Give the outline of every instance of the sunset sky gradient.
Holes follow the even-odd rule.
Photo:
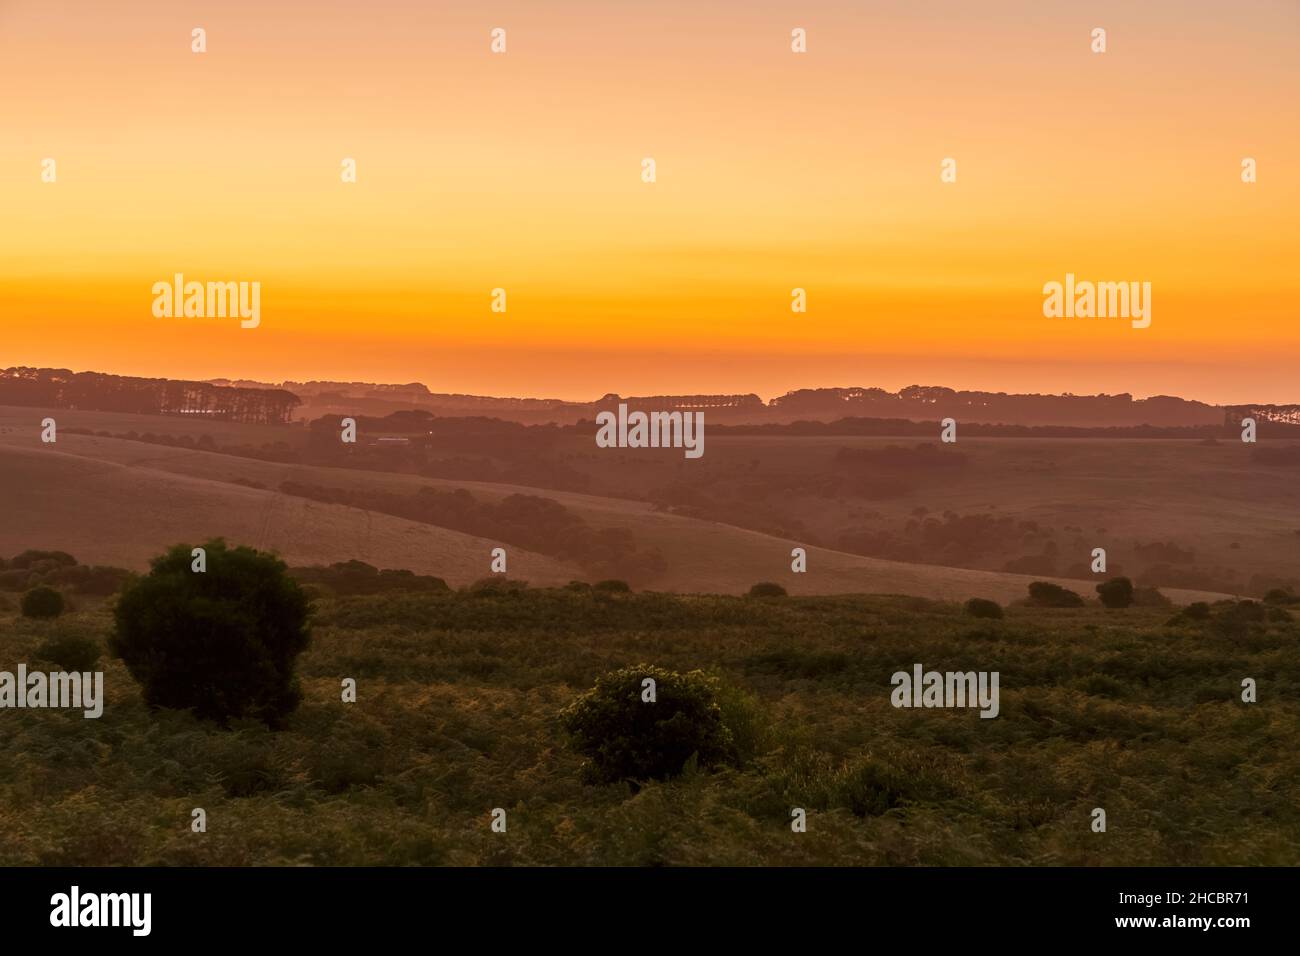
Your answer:
[[[1300,5],[1292,0],[1097,2],[549,2],[79,2],[0,0],[0,365],[45,365],[164,377],[423,381],[436,391],[590,399],[605,393],[756,391],[766,398],[799,386],[927,384],[1009,391],[1171,393],[1215,402],[1300,401],[1300,270]],[[191,279],[261,281],[262,326],[247,331],[231,320],[153,318],[151,286],[179,271]],[[1042,317],[1042,285],[1070,272],[1083,279],[1153,283],[1153,324]],[[489,53],[489,30],[507,28],[508,54]],[[791,28],[807,28],[809,53],[790,53]],[[807,289],[808,314],[790,313],[790,289]],[[1092,54],[1089,31],[1106,27],[1110,51]],[[488,311],[493,287],[508,290],[507,314]],[[340,183],[342,158],[357,159],[359,183]],[[1258,184],[1239,181],[1244,156],[1258,160]],[[190,53],[190,30],[207,29],[208,53]],[[940,160],[957,159],[958,182],[940,183]],[[58,160],[58,183],[40,182],[42,158]],[[657,159],[658,183],[640,182],[644,156]]]

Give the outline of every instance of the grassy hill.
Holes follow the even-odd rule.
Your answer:
[[[282,733],[250,725],[221,730],[176,712],[149,712],[120,662],[105,659],[107,706],[99,721],[60,711],[6,711],[0,721],[0,864],[482,864],[681,865],[1294,864],[1300,857],[1300,762],[1294,744],[1300,731],[1300,625],[1284,610],[1255,624],[1221,606],[1208,621],[1167,624],[1170,609],[1011,609],[1002,621],[975,620],[953,605],[908,598],[845,597],[766,599],[530,589],[525,592],[331,598],[320,603],[314,643],[299,661],[305,700]],[[751,702],[756,758],[741,769],[644,785],[585,785],[556,720],[558,711],[607,670],[638,662],[711,671]],[[939,670],[999,670],[1002,714],[988,721],[972,710],[904,710],[890,706],[890,673],[916,664]],[[0,604],[0,670],[36,661],[36,647],[52,632],[71,631],[103,640],[110,623],[105,607],[91,602],[57,623],[28,622]],[[497,806],[509,813],[506,834],[490,833],[489,814]],[[808,833],[790,832],[791,807],[808,810]],[[1240,702],[1242,678],[1258,681],[1259,703]],[[340,703],[340,681],[357,679],[358,702]],[[207,811],[208,833],[189,830],[194,807]],[[1107,810],[1107,833],[1089,830],[1094,807]]]
[[[166,459],[170,449],[123,441],[115,443],[136,453],[123,462],[110,455],[85,454],[86,447],[111,441],[68,435],[52,446],[17,447],[0,440],[0,500],[4,500],[5,520],[0,523],[0,553],[13,554],[28,549],[68,549],[86,564],[105,564],[141,570],[165,545],[182,542],[199,544],[213,536],[278,552],[291,565],[329,564],[354,558],[383,567],[403,568],[443,577],[456,585],[489,575],[491,551],[499,542],[386,515],[279,494],[204,475],[201,467],[193,475],[157,467],[149,459]],[[510,575],[543,584],[563,583],[582,575],[578,568],[520,548],[509,548]],[[215,463],[240,460],[210,454]]]
[[[1106,547],[1111,562],[1136,578],[1151,571],[1152,583],[1258,595],[1274,584],[1259,585],[1257,577],[1300,581],[1300,468],[1261,461],[1259,449],[1297,447],[1295,442],[1271,441],[1254,446],[1235,441],[967,438],[940,449],[937,439],[709,435],[705,456],[686,467],[680,459],[642,450],[603,454],[575,437],[566,445],[566,464],[590,478],[591,491],[669,502],[682,512],[766,531],[781,528],[830,548],[894,560],[1000,571],[1012,560],[1039,557],[1045,563],[1033,573],[1073,577],[1095,547]],[[946,523],[949,516],[970,522],[971,534],[928,534],[928,522]],[[980,529],[999,519],[1010,519],[1013,527]]]
[[[1031,580],[1050,579],[1090,596],[1096,581],[890,560],[813,546],[798,538],[766,534],[707,519],[670,513],[644,501],[503,484],[267,461],[119,439],[63,433],[56,445],[41,445],[37,431],[4,416],[0,430],[0,489],[20,517],[0,530],[0,551],[62,547],[85,561],[139,568],[165,543],[221,535],[233,541],[277,550],[293,564],[328,563],[355,557],[378,565],[435,574],[457,584],[484,576],[492,542],[379,513],[302,500],[276,491],[287,481],[354,490],[414,495],[420,488],[465,489],[484,501],[498,501],[511,494],[541,495],[564,506],[593,527],[630,529],[639,547],[660,549],[668,570],[646,584],[660,591],[742,594],[757,581],[774,580],[797,594],[874,593],[911,594],[950,600],[981,596],[1004,602],[1023,597]],[[511,575],[542,585],[588,576],[572,564],[509,546]],[[1222,595],[1202,590],[1168,589],[1168,596],[1183,603]],[[797,545],[808,549],[808,573],[790,571],[790,551]],[[93,413],[97,424],[110,424],[105,413]]]

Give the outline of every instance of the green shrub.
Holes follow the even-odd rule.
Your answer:
[[[627,593],[632,590],[626,581],[614,579],[609,579],[600,581],[593,585],[593,590],[601,592],[622,593]]]
[[[328,567],[297,567],[290,569],[290,573],[300,584],[316,586],[336,595],[376,594],[394,591],[425,592],[445,592],[451,589],[444,580],[440,577],[419,575],[404,569],[379,569],[360,560],[334,563]]]
[[[783,597],[787,595],[786,589],[782,586],[776,583],[770,582],[760,582],[752,586],[748,593],[750,597]]]
[[[1279,606],[1288,606],[1300,603],[1300,598],[1290,591],[1286,589],[1278,588],[1273,588],[1266,593],[1263,597],[1263,602],[1267,604]]]
[[[296,768],[289,766],[284,755],[267,737],[266,732],[255,727],[242,726],[227,733],[205,735],[189,759],[203,767],[212,781],[218,783],[229,798],[244,799],[277,792],[290,786]]]
[[[1224,605],[1216,605],[1211,628],[1221,635],[1233,638],[1243,637],[1264,627],[1268,619],[1269,606],[1248,600],[1244,600]]]
[[[1133,606],[1142,607],[1167,607],[1172,605],[1172,601],[1155,587],[1135,587],[1133,594]]]
[[[383,569],[378,572],[377,577],[381,587],[394,590],[405,590],[431,592],[446,592],[451,590],[445,579],[435,576],[418,575],[408,569]]]
[[[643,663],[600,676],[595,686],[561,711],[560,720],[575,750],[587,758],[582,771],[589,782],[606,783],[628,780],[666,779],[680,773],[691,758],[701,770],[739,762],[734,732],[725,723],[718,681],[698,670],[683,674]],[[655,681],[655,701],[643,701],[645,679]]]
[[[63,632],[52,636],[39,645],[35,652],[36,659],[55,663],[64,670],[82,672],[93,671],[101,655],[101,649],[98,641],[85,635],[74,632]]]
[[[909,801],[911,781],[907,776],[889,763],[867,758],[847,766],[832,778],[831,802],[833,806],[841,806],[860,817],[880,815]]]
[[[1003,610],[1000,605],[991,600],[979,598],[971,598],[964,604],[965,613],[975,618],[999,619],[1003,618]]]
[[[1098,673],[1093,673],[1078,679],[1073,683],[1078,689],[1089,695],[1118,699],[1128,696],[1129,690],[1125,684],[1109,675]]]
[[[1104,607],[1116,609],[1132,606],[1134,599],[1134,588],[1130,579],[1126,577],[1118,577],[1096,586],[1096,590]]]
[[[1080,607],[1084,605],[1083,599],[1076,593],[1053,583],[1038,581],[1030,584],[1028,588],[1029,594],[1028,605],[1038,607],[1054,607],[1059,608]]]
[[[115,628],[108,645],[142,686],[143,699],[152,706],[191,710],[199,717],[225,723],[236,717],[256,718],[274,727],[299,704],[300,695],[294,675],[295,658],[309,645],[309,600],[279,559],[246,547],[229,548],[219,539],[206,543],[206,572],[191,571],[191,547],[180,544],[153,561],[150,573],[128,584],[114,608]]]
[[[56,618],[62,614],[65,606],[63,597],[60,592],[47,586],[41,585],[30,590],[23,597],[21,604],[21,611],[24,617],[42,619]]]

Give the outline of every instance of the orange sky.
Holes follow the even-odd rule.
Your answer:
[[[1296,254],[1300,246],[1300,6],[1289,0],[1098,2],[679,3],[153,2],[122,5],[0,0],[0,362],[165,376],[422,381],[435,390],[589,398],[605,393],[755,391],[766,397],[800,386],[935,384],[996,390],[1168,392],[1213,401],[1300,401]],[[1044,319],[1041,287],[1069,271],[1086,280],[1151,282],[1154,321],[1143,331],[1122,320]],[[180,272],[196,280],[259,280],[262,325],[242,330],[237,320],[155,319],[151,286]],[[488,52],[493,26],[507,28],[507,54]],[[790,30],[807,28],[809,53],[790,53]],[[1088,32],[1105,26],[1110,50],[1093,55]],[[790,289],[807,289],[808,313],[790,313]],[[208,53],[190,53],[192,27],[208,30]],[[1258,160],[1259,182],[1240,183],[1243,156]],[[488,310],[493,287],[507,289],[507,314]],[[940,183],[939,162],[956,158],[958,182]],[[357,159],[358,183],[340,182],[342,158]],[[40,182],[43,158],[57,159],[58,182]],[[640,182],[644,156],[656,158],[658,182]]]

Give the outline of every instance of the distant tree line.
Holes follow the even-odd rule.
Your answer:
[[[963,437],[1070,438],[1155,439],[1236,439],[1240,436],[1239,426],[1211,425],[1181,426],[1134,425],[1128,426],[1093,426],[994,424],[958,419],[959,434]],[[712,424],[708,426],[711,433],[736,435],[926,437],[937,437],[942,427],[939,420],[918,420],[895,418],[844,417],[831,421],[800,420],[787,423],[737,424]],[[1300,438],[1300,426],[1269,420],[1261,420],[1258,433],[1261,438]],[[596,430],[595,422],[584,422],[575,427],[579,432]]]
[[[947,387],[912,385],[894,393],[878,388],[824,388],[795,390],[768,403],[769,409],[810,418],[845,415],[863,418],[939,418],[950,416],[962,421],[999,422],[1026,425],[1069,425],[1093,427],[1119,425],[1187,426],[1218,424],[1223,411],[1215,406],[1165,395],[1135,400],[1131,394],[1072,395],[1017,394],[956,390]]]
[[[288,390],[226,386],[204,382],[120,376],[94,372],[75,373],[67,369],[12,367],[0,371],[0,404],[158,415],[177,415],[255,424],[279,424],[289,422],[293,409],[302,403],[298,396]]]

